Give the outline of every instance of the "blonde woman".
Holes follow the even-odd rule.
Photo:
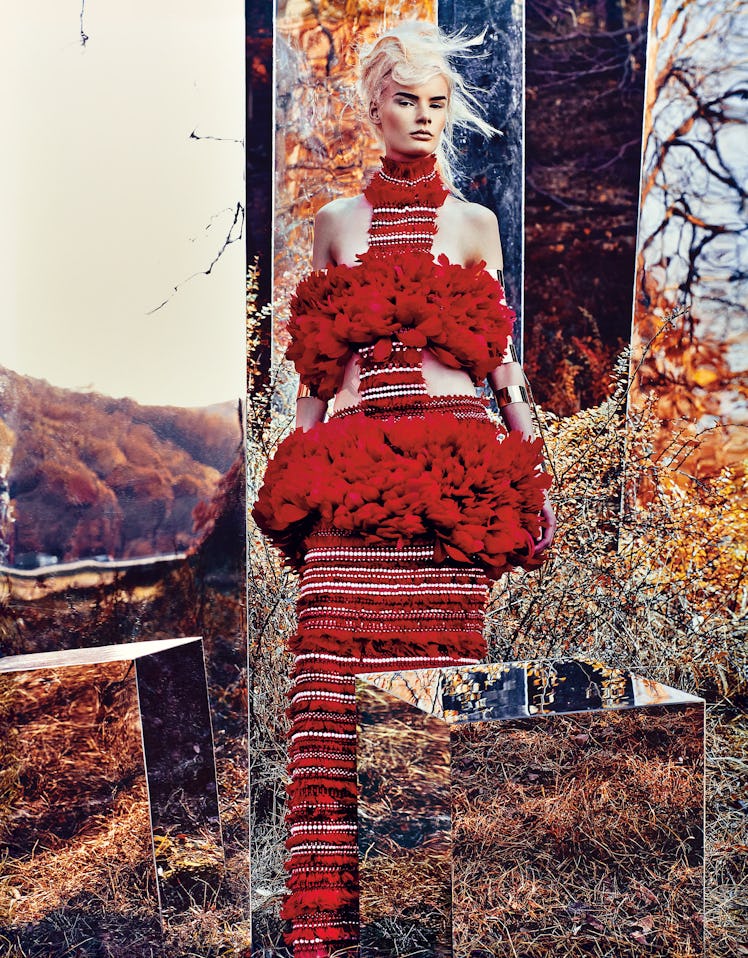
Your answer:
[[[523,374],[511,346],[512,315],[497,277],[503,267],[498,225],[493,212],[460,199],[452,187],[453,130],[460,125],[492,133],[451,61],[470,54],[475,41],[445,36],[430,24],[409,21],[385,33],[360,53],[359,82],[364,110],[385,146],[382,165],[361,195],[339,198],[321,209],[316,218],[312,273],[300,283],[291,304],[289,355],[300,375],[296,430],[284,441],[270,465],[253,515],[301,573],[291,706],[287,920],[295,958],[326,958],[358,940],[354,673],[472,663],[485,657],[484,612],[491,583],[511,567],[536,568],[553,537],[556,525],[538,440],[534,438]],[[507,431],[495,427],[475,386],[488,377]]]

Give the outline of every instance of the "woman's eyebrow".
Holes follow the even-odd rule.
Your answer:
[[[395,90],[393,95],[403,97],[417,103],[418,97],[411,93],[401,90]],[[448,98],[444,95],[437,95],[429,98],[429,102],[442,101],[446,101]]]

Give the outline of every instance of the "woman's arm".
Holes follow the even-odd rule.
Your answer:
[[[324,421],[328,403],[312,395],[302,393],[305,387],[300,385],[296,403],[295,429],[301,429],[305,432],[317,424]]]
[[[535,439],[535,430],[528,398],[527,381],[510,338],[503,362],[489,374],[488,381],[496,396],[500,414],[508,430],[519,430],[528,439]],[[470,218],[472,222],[470,234],[475,247],[472,257],[474,261],[484,260],[488,271],[496,275],[503,270],[503,259],[497,217],[486,208],[471,204]],[[554,509],[546,492],[545,502],[541,512],[542,533],[535,545],[534,553],[538,554],[551,545],[555,534],[557,523]]]
[[[496,396],[500,414],[508,430],[520,430],[527,439],[535,439],[535,434],[524,372],[516,359],[511,341],[504,362],[489,374],[489,383]],[[536,542],[533,553],[537,555],[552,544],[557,526],[557,521],[552,504],[546,491],[544,504],[541,510],[541,536]]]
[[[312,269],[317,270],[325,269],[334,259],[332,252],[332,244],[336,230],[336,223],[338,219],[337,210],[338,203],[334,201],[324,206],[316,213],[314,221],[314,232],[312,256]]]
[[[332,261],[331,244],[334,233],[334,226],[335,216],[329,204],[317,212],[314,222],[314,236],[312,256],[312,269],[323,269]],[[305,432],[317,424],[324,421],[327,409],[327,402],[320,399],[314,395],[308,387],[300,384],[297,395],[296,408],[295,429],[301,429]]]

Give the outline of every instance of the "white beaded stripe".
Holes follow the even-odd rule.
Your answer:
[[[355,780],[356,776],[355,771],[342,768],[329,768],[320,766],[296,767],[291,773],[291,778],[310,776],[314,777],[319,776],[328,776],[332,778]]]
[[[422,372],[422,366],[402,366],[388,365],[382,366],[374,370],[361,372],[358,378],[361,380],[375,376],[393,373],[401,373]]]
[[[357,656],[341,656],[331,653],[310,653],[297,654],[294,658],[295,663],[300,664],[308,659],[319,660],[329,660],[333,662],[354,664],[362,660]]]
[[[344,662],[359,663],[363,664],[367,663],[408,662],[412,662],[431,661],[434,657],[429,655],[417,656],[392,656],[388,657],[370,656],[365,656],[353,658],[340,657],[324,654],[312,653],[296,656],[296,661],[308,658],[329,658]],[[318,713],[308,713],[313,715]]]
[[[407,618],[421,618],[427,615],[442,617],[453,614],[453,610],[449,607],[441,607],[433,608],[429,607],[410,610],[396,609],[383,609],[371,611],[362,609],[359,614],[363,617],[381,616]],[[299,619],[308,617],[316,612],[323,613],[333,616],[338,614],[346,618],[352,618],[350,608],[343,606],[321,606],[313,609],[304,610],[299,615]],[[477,610],[474,616],[481,617],[481,613]]]
[[[435,169],[417,178],[411,179],[406,179],[398,178],[386,173],[381,168],[378,172],[380,177],[388,182],[408,188],[412,187],[413,185],[435,179],[437,174]]]
[[[374,616],[385,616],[406,619],[421,619],[428,614],[440,618],[445,615],[451,615],[453,610],[448,607],[433,609],[414,609],[406,611],[402,609],[381,609],[371,612],[365,608],[360,611],[361,618],[370,618]],[[316,609],[305,609],[299,616],[299,620],[308,618],[316,612],[325,613],[331,616],[340,615],[347,619],[352,618],[350,609],[343,605],[323,605]],[[476,612],[474,618],[481,617],[480,612]]]
[[[405,205],[401,206],[378,206],[373,209],[373,217],[383,213],[388,213],[419,212],[430,213],[436,215],[439,209],[438,207],[410,205]]]
[[[293,702],[299,699],[306,699],[313,698],[328,699],[332,701],[337,701],[343,703],[350,702],[355,700],[355,696],[344,693],[335,693],[321,690],[316,692],[308,691],[300,691],[292,694],[290,701]]]
[[[294,679],[294,684],[299,684],[310,679],[325,680],[347,684],[352,683],[352,677],[348,675],[335,673],[313,672],[307,672],[305,673],[299,673]]]
[[[386,229],[392,227],[400,227],[412,223],[427,223],[434,224],[435,218],[431,216],[421,216],[410,214],[398,215],[398,211],[394,210],[383,215],[373,215],[370,227],[370,231]]]
[[[341,558],[350,557],[351,559],[388,558],[402,560],[421,559],[433,556],[433,546],[423,548],[415,547],[411,548],[405,547],[399,551],[394,548],[348,547],[325,546],[311,549],[306,553],[306,560],[314,559]]]
[[[291,856],[305,853],[311,851],[323,854],[334,854],[339,853],[341,849],[346,849],[352,847],[352,843],[336,844],[330,842],[314,841],[310,842],[298,845],[289,851]]]
[[[353,680],[350,675],[335,675],[330,672],[300,672],[293,680],[294,689],[308,682],[325,682],[334,683],[338,685],[353,685]]]
[[[351,581],[331,580],[319,580],[303,585],[299,591],[299,596],[304,597],[322,592],[327,593],[331,592],[354,595],[362,594],[372,598],[399,595],[405,592],[410,595],[419,596],[436,595],[443,594],[445,587],[445,583],[408,585],[401,583],[373,583],[368,586],[364,583],[359,584]],[[460,592],[481,592],[486,588],[480,583],[475,584],[461,583]],[[452,584],[448,583],[447,588]]]
[[[322,633],[341,628],[357,632],[362,635],[373,636],[381,635],[382,627],[375,621],[369,622],[352,619],[347,620],[341,617],[329,620],[325,619],[305,621],[304,626],[306,630]],[[417,635],[425,630],[423,624],[419,624],[420,620],[416,620],[414,624],[399,622],[388,623],[388,632],[395,633],[405,636]],[[454,624],[441,624],[439,617],[434,619],[428,626],[428,631],[435,635],[453,635],[455,631]],[[472,617],[474,621],[471,629],[470,623],[462,623],[461,632],[468,631],[481,632],[482,616],[477,615]]]
[[[380,566],[368,565],[364,568],[360,568],[350,565],[338,565],[320,564],[320,567],[312,566],[306,569],[303,576],[304,581],[310,578],[328,574],[343,575],[352,577],[361,576],[363,581],[369,581],[373,578],[409,579],[415,576],[422,577],[427,580],[439,581],[443,584],[451,584],[445,582],[445,572],[451,580],[454,576],[460,580],[474,576],[474,570],[449,566],[417,568],[393,568],[389,566]]]
[[[306,821],[291,826],[290,830],[292,834],[304,831],[313,832],[346,831],[357,832],[357,824],[331,823],[319,823],[311,821]]]
[[[441,618],[454,615],[454,608],[446,604],[440,607],[428,607],[405,610],[401,608],[372,609],[366,607],[351,609],[350,605],[329,605],[303,608],[298,614],[298,621],[306,620],[315,616],[315,614],[324,615],[334,621],[339,617],[343,620],[348,621],[359,615],[361,619],[367,619],[376,618],[378,615],[393,619],[400,619],[406,622],[423,619],[428,616]],[[473,616],[482,617],[480,611],[476,611]],[[459,614],[466,614],[463,609]]]
[[[304,583],[315,582],[329,583],[326,577],[332,576],[332,582],[338,584],[342,588],[349,584],[353,586],[381,583],[383,587],[390,588],[405,585],[414,588],[422,586],[430,588],[437,587],[448,589],[455,585],[463,585],[470,586],[472,578],[470,572],[455,570],[448,579],[439,575],[440,569],[426,569],[419,575],[416,570],[410,569],[378,570],[372,569],[367,581],[367,570],[348,566],[325,566],[320,563],[319,567],[313,567],[306,570],[302,578]],[[415,577],[424,581],[414,582]]]
[[[400,244],[403,240],[414,240],[433,241],[433,234],[429,233],[403,233],[405,232],[382,235],[369,235],[370,245]]]
[[[372,581],[368,584],[364,580],[341,573],[340,577],[324,578],[324,570],[320,569],[316,576],[304,575],[302,583],[302,592],[315,588],[324,588],[328,591],[357,593],[369,589],[371,595],[383,595],[406,588],[414,592],[421,589],[421,594],[428,594],[436,592],[453,591],[456,586],[461,589],[484,588],[482,583],[472,583],[468,581],[432,581],[413,582],[412,577],[396,577],[392,579],[382,576],[372,577]]]
[[[353,714],[341,716],[339,713],[327,712],[320,710],[302,710],[294,716],[293,725],[295,727],[297,723],[302,723],[308,721],[326,721],[333,722],[337,721],[342,724],[353,725]],[[454,665],[462,664],[455,661]]]
[[[293,762],[298,763],[312,759],[327,760],[351,760],[348,756],[342,753],[340,748],[335,750],[313,749],[308,748],[300,748],[294,757]],[[300,764],[297,767],[307,767]]]
[[[363,399],[391,398],[405,397],[419,395],[426,395],[426,386],[424,382],[419,382],[408,385],[398,386],[388,386],[364,388],[361,393]]]
[[[300,594],[322,591],[342,596],[362,594],[383,597],[390,594],[399,594],[405,590],[409,594],[419,594],[423,595],[444,593],[458,588],[462,590],[476,590],[485,588],[484,583],[466,578],[460,580],[445,582],[426,578],[416,581],[414,576],[394,576],[374,575],[368,583],[363,575],[361,577],[351,576],[350,570],[342,569],[337,577],[332,571],[318,570],[308,570],[303,578],[300,590]]]
[[[292,742],[299,738],[332,738],[355,739],[357,733],[353,732],[318,732],[311,731],[307,732],[294,732],[291,738]]]
[[[371,398],[377,396],[407,396],[419,394],[425,392],[426,386],[424,380],[415,380],[412,382],[402,382],[388,383],[386,382],[379,386],[365,386],[362,390],[362,398]]]

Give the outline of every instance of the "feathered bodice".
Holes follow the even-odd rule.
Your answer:
[[[468,267],[450,263],[444,255],[434,260],[431,251],[438,211],[448,194],[435,167],[435,158],[430,156],[403,165],[386,159],[364,194],[372,207],[368,249],[355,266],[333,265],[313,272],[300,282],[291,301],[290,342],[287,352],[302,379],[321,399],[331,399],[340,387],[349,361],[356,353],[360,358],[361,396],[363,401],[395,400],[427,393],[422,373],[422,349],[427,349],[446,367],[464,370],[478,383],[501,361],[515,314],[503,301],[502,286],[485,271],[484,262]]]

